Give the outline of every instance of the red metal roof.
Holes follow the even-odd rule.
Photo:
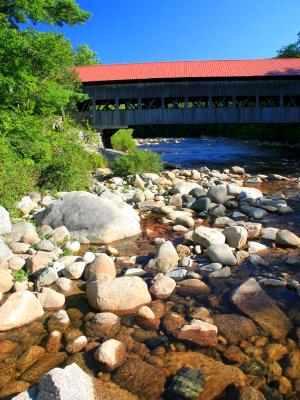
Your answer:
[[[300,58],[290,58],[288,59],[264,59],[242,60],[192,61],[156,62],[125,64],[106,64],[91,66],[76,67],[79,77],[82,82],[99,82],[140,80],[163,79],[190,78],[229,78],[277,76],[300,76]]]

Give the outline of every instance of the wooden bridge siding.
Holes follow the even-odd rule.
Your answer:
[[[94,126],[98,128],[107,129],[124,126],[166,124],[249,123],[300,123],[300,107],[247,107],[243,108],[235,107],[214,108],[210,107],[206,108],[160,109],[115,110],[111,111],[95,111],[95,100],[101,100],[114,99],[118,105],[120,99],[138,99],[139,105],[142,98],[190,97],[205,96],[229,96],[233,97],[240,96],[282,96],[287,96],[300,95],[300,80],[287,79],[283,80],[268,80],[231,81],[197,81],[157,82],[85,85],[84,90],[92,99],[94,112],[91,116]]]
[[[300,107],[281,108],[279,107],[262,107],[260,108],[251,107],[247,108],[214,108],[192,109],[162,109],[140,110],[99,111],[97,111],[95,116],[94,123],[95,127],[110,129],[117,127],[123,127],[139,125],[182,124],[203,124],[226,123],[296,123],[300,122]]]
[[[160,82],[134,83],[87,85],[84,86],[84,91],[89,94],[91,98],[100,99],[113,99],[136,98],[166,97],[205,96],[230,96],[234,95],[239,96],[247,96],[264,95],[268,96],[284,94],[285,95],[300,95],[300,80],[282,80],[254,81],[195,81],[173,82]]]

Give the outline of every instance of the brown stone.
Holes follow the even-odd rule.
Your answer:
[[[293,351],[288,355],[287,366],[284,371],[284,375],[291,379],[300,379],[300,350],[296,350],[294,351]]]
[[[196,344],[204,347],[209,346],[215,346],[218,344],[217,335],[218,331],[216,326],[212,324],[199,320],[192,320],[190,324],[182,326],[180,329],[175,335],[178,339],[185,340]]]
[[[86,280],[92,280],[90,279],[96,280],[99,275],[101,278],[101,274],[105,274],[113,278],[117,277],[116,276],[116,269],[115,267],[114,262],[111,257],[104,253],[102,253],[97,256],[93,262],[86,266],[84,274]]]
[[[3,354],[10,353],[15,350],[16,346],[17,348],[17,343],[10,340],[4,340],[0,341],[0,354]]]
[[[60,351],[61,345],[61,340],[62,336],[61,332],[57,331],[52,331],[47,338],[45,346],[47,352],[50,353],[56,353]]]
[[[138,311],[136,318],[137,324],[146,329],[155,330],[159,329],[160,321],[160,319],[156,317],[154,313],[150,307],[146,306],[142,306]]]
[[[232,298],[233,303],[242,311],[256,321],[264,330],[272,335],[274,339],[283,339],[290,330],[292,326],[290,321],[287,317],[278,307],[275,301],[268,296],[254,278],[250,278],[239,287],[235,291]]]
[[[38,383],[41,377],[53,368],[57,367],[65,361],[66,357],[66,353],[62,352],[56,353],[47,353],[38,361],[31,367],[21,375],[21,379],[31,383]]]
[[[63,340],[67,342],[72,341],[79,337],[83,335],[82,331],[80,329],[74,328],[71,327],[71,328],[64,332],[63,335]]]
[[[230,385],[238,386],[243,386],[245,382],[245,377],[242,371],[238,368],[234,366],[229,366],[222,363],[197,352],[180,352],[176,353],[170,352],[164,358],[165,369],[168,371],[168,375],[175,375],[178,370],[184,367],[189,367],[198,370],[204,374],[204,391],[199,395],[197,400],[213,400],[223,392]]]
[[[37,252],[32,258],[27,261],[27,268],[31,274],[33,274],[39,270],[43,268],[48,266],[52,261],[52,256],[51,252],[41,251],[37,251]]]
[[[240,395],[239,400],[265,400],[265,398],[263,394],[261,392],[254,388],[250,386],[245,386],[240,389]]]
[[[22,373],[28,369],[35,363],[40,359],[42,358],[45,353],[45,349],[39,346],[33,346],[30,348],[24,353],[22,355],[17,361],[17,368],[20,373]]]
[[[52,289],[47,287],[43,287],[41,291],[37,295],[37,297],[41,304],[44,310],[49,311],[55,311],[60,309],[64,307],[65,301],[65,296],[62,294]]]
[[[1,399],[3,397],[9,396],[27,391],[30,385],[26,382],[21,380],[17,380],[19,381],[16,381],[6,385],[0,391],[0,395]]]
[[[138,359],[139,360],[128,360],[118,368],[113,378],[118,385],[124,389],[136,395],[141,399],[146,400],[151,400],[158,399],[161,394],[164,390],[165,379],[164,375],[160,369]]]
[[[10,362],[8,363],[3,363],[0,367],[0,388],[2,388],[6,385],[10,383],[11,381],[15,380],[17,371],[16,370],[16,366],[15,362]]]
[[[281,376],[278,378],[279,386],[279,391],[283,396],[290,394],[293,390],[292,384],[285,376]]]
[[[174,334],[184,325],[186,324],[186,320],[185,319],[182,315],[172,312],[163,318],[162,323],[162,325],[164,329],[167,333]]]
[[[83,335],[76,337],[74,340],[66,344],[66,351],[70,354],[74,354],[78,353],[84,349],[88,342],[87,343],[87,338],[84,336]]]
[[[178,244],[176,247],[176,250],[179,256],[179,257],[183,257],[188,256],[191,254],[191,249],[187,246],[182,244]]]
[[[250,360],[250,358],[245,354],[241,351],[239,347],[235,346],[232,345],[227,348],[224,353],[223,352],[225,358],[230,361],[238,364],[242,364]]]
[[[281,344],[277,343],[272,343],[267,346],[266,351],[269,359],[273,361],[277,361],[281,359],[286,355],[287,355],[289,351],[288,351],[287,347]]]
[[[256,327],[252,320],[240,315],[234,314],[219,314],[214,316],[214,324],[218,327],[219,333],[225,337],[231,344],[235,344],[252,336],[256,335],[257,331]]]
[[[116,315],[112,313],[108,312],[100,313],[95,314],[93,318],[85,323],[85,332],[89,337],[104,338],[113,338],[117,334],[120,329],[121,324],[120,323],[120,318]]]
[[[165,315],[165,307],[166,309],[164,302],[160,300],[154,300],[149,304],[149,308],[154,312],[156,318],[160,319],[161,318]]]
[[[179,295],[184,296],[192,296],[207,295],[211,292],[209,288],[205,283],[200,280],[196,279],[187,279],[182,281],[181,281],[177,284],[176,291]]]
[[[140,400],[138,397],[131,393],[121,388],[117,385],[112,382],[102,382],[99,379],[95,381],[94,388],[95,400],[111,400],[116,399],[125,400]]]
[[[115,337],[115,339],[120,341],[120,342],[124,343],[128,352],[133,350],[135,343],[134,339],[131,337],[127,329],[128,328],[122,327],[121,329]]]
[[[32,292],[25,290],[26,291],[12,293],[7,299],[0,307],[0,331],[7,331],[24,326],[40,318],[44,315],[43,309],[40,303]]]
[[[126,349],[125,345],[121,342],[117,340],[113,339],[109,339],[101,344],[97,349],[94,354],[94,359],[102,364],[110,371],[114,370],[120,366],[124,361],[127,355],[126,353]]]

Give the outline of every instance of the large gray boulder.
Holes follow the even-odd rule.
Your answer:
[[[13,254],[11,250],[9,248],[5,243],[2,237],[0,237],[0,260],[3,261],[7,260],[8,259],[13,256]]]
[[[34,217],[37,222],[56,228],[63,225],[68,229],[72,238],[78,240],[82,243],[109,243],[118,240],[137,235],[141,232],[140,225],[140,218],[132,207],[124,202],[119,197],[117,202],[107,197],[102,198],[87,192],[69,192],[59,199],[50,204],[44,211],[37,213]]]
[[[90,400],[94,400],[94,393],[92,377],[88,375],[75,363],[71,364],[63,369],[59,368],[54,368],[45,375],[44,375],[39,384],[39,390],[37,400],[83,400],[81,399]]]
[[[11,232],[12,226],[9,213],[8,212],[3,206],[0,206],[0,235],[6,234]]]

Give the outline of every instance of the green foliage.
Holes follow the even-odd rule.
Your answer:
[[[34,187],[37,181],[37,177],[33,167],[29,161],[20,159],[7,139],[3,137],[0,137],[0,166],[1,164],[0,173],[0,204],[7,208],[9,208],[25,194],[29,193]]]
[[[92,171],[96,168],[105,165],[105,160],[99,155],[89,154],[84,150],[76,132],[79,130],[75,123],[65,114],[65,109],[71,110],[74,104],[87,98],[81,91],[81,85],[72,65],[80,60],[85,63],[96,63],[95,53],[91,52],[87,45],[78,46],[74,54],[70,41],[66,40],[63,35],[52,32],[39,32],[32,28],[23,29],[21,23],[44,23],[61,26],[65,24],[72,25],[85,22],[90,14],[81,10],[75,0],[2,0],[0,4],[0,131],[0,160],[1,164],[0,177],[0,203],[9,208],[23,195],[33,190],[76,190],[88,188]],[[91,140],[94,135],[92,130],[88,129],[87,137]]]
[[[66,123],[59,132],[52,129],[53,122],[52,118],[43,118],[31,115],[18,115],[14,113],[1,112],[0,117],[0,130],[3,134],[0,152],[1,167],[0,176],[0,204],[11,206],[23,195],[33,190],[35,185],[41,190],[77,190],[88,189],[90,182],[91,173],[97,168],[107,166],[103,155],[86,152],[79,140],[74,128]]]
[[[111,168],[114,174],[119,175],[128,175],[132,174],[148,172],[159,173],[163,169],[163,165],[161,159],[159,155],[153,152],[144,150],[134,150],[134,151],[116,158],[111,165]]]
[[[77,45],[75,50],[74,55],[73,65],[78,66],[85,66],[101,64],[98,58],[96,53],[91,50],[87,44],[83,44],[81,45]]]
[[[298,36],[298,38],[296,42],[282,47],[281,49],[277,51],[277,58],[295,58],[293,57],[299,58],[300,56],[300,31],[297,36]]]
[[[22,269],[18,270],[16,270],[12,271],[12,276],[13,274],[14,279],[16,282],[20,282],[27,281],[28,279],[28,272]]]
[[[92,164],[90,161],[89,154],[80,146],[75,143],[70,142],[65,144],[63,146],[54,150],[52,159],[48,166],[43,169],[39,183],[44,189],[53,190],[69,191],[76,190],[84,190],[89,188],[90,178],[92,168]]]
[[[126,152],[133,151],[136,149],[136,145],[134,140],[132,137],[133,133],[133,129],[119,129],[118,131],[113,134],[111,138],[111,142],[113,149]]]
[[[0,103],[2,109],[22,111],[22,113],[44,115],[60,113],[62,108],[86,98],[82,93],[75,71],[71,69],[73,61],[73,55],[71,43],[65,39],[62,34],[39,32],[29,29],[22,31],[11,29],[6,26],[0,26],[0,40],[2,44],[0,48]]]
[[[94,170],[98,168],[103,168],[107,167],[107,162],[105,158],[102,154],[96,153],[90,153],[89,156],[89,161],[91,165]]]
[[[35,23],[40,22],[52,25],[57,25],[62,26],[65,24],[72,25],[84,23],[90,16],[90,13],[81,10],[75,0],[1,0],[0,7],[0,21],[3,23],[7,23],[11,26],[15,27],[22,23],[26,23],[31,22]]]

